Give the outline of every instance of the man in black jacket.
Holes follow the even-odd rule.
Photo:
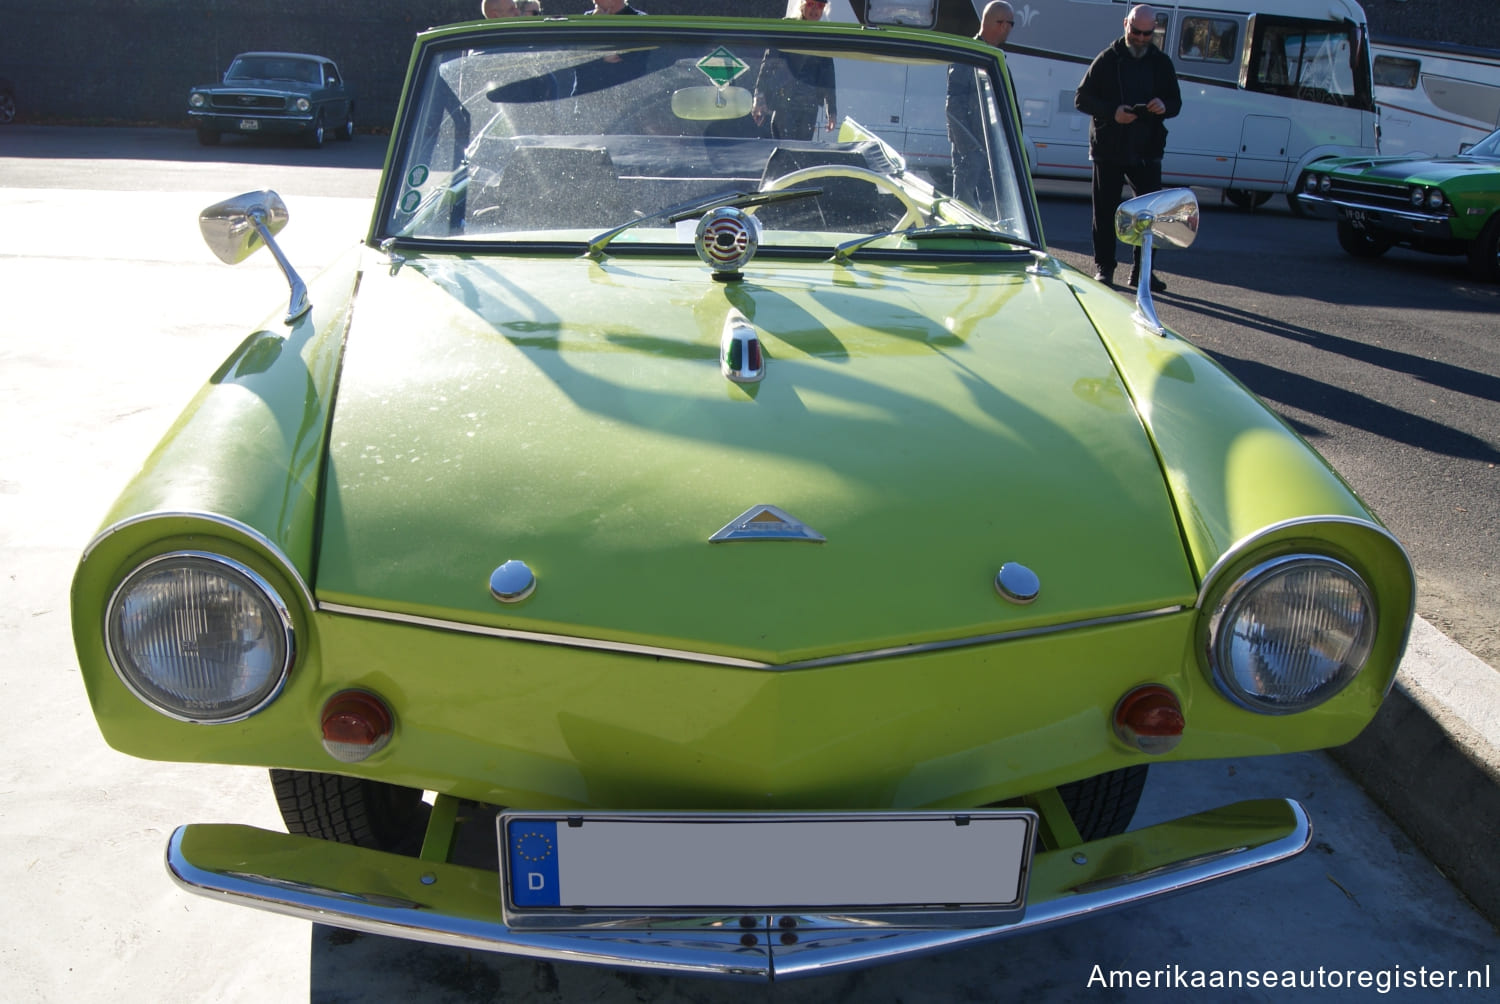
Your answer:
[[[1093,241],[1096,280],[1113,283],[1117,244],[1113,219],[1126,180],[1136,196],[1161,189],[1161,168],[1167,133],[1163,120],[1178,115],[1181,109],[1181,98],[1175,70],[1169,57],[1154,45],[1155,13],[1149,5],[1133,6],[1124,20],[1125,34],[1094,58],[1075,94],[1075,108],[1091,116],[1090,155],[1092,163]],[[1140,248],[1136,246],[1131,285],[1139,280]],[[1165,283],[1153,274],[1149,288],[1158,292],[1165,290]]]

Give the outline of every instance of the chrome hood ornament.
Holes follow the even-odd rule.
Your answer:
[[[794,540],[824,542],[827,538],[779,508],[769,505],[757,505],[747,510],[730,522],[709,538],[709,542],[719,542],[743,540]]]
[[[721,281],[734,281],[743,278],[741,270],[756,254],[760,239],[760,226],[755,216],[738,208],[726,206],[705,213],[696,229],[695,242],[699,258],[714,269],[714,278]]]

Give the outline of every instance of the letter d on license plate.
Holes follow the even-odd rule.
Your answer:
[[[506,923],[552,927],[667,914],[707,916],[755,911],[797,911],[897,917],[916,925],[951,926],[1019,919],[1023,906],[1037,816],[1028,810],[978,810],[970,812],[759,814],[747,813],[558,815],[553,813],[507,812],[498,818]]]

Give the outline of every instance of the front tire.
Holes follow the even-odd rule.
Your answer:
[[[1492,217],[1468,250],[1468,261],[1471,274],[1482,281],[1495,282],[1500,281],[1500,213]]]
[[[323,146],[326,135],[326,125],[321,111],[315,119],[312,128],[306,135],[306,144],[309,148],[318,149]]]
[[[1263,191],[1255,191],[1237,188],[1226,188],[1223,192],[1230,203],[1241,209],[1255,209],[1269,201],[1272,193]]]
[[[355,133],[354,108],[352,103],[347,106],[343,122],[335,134],[336,138],[340,141],[344,142],[348,142],[353,140]]]
[[[1128,828],[1140,800],[1148,774],[1148,765],[1142,764],[1107,772],[1094,777],[1058,786],[1057,790],[1084,842],[1121,834]]]
[[[277,803],[289,833],[412,856],[420,851],[429,812],[421,791],[371,780],[302,771],[270,769],[270,776]]]
[[[1371,234],[1367,231],[1356,228],[1341,218],[1337,224],[1338,242],[1345,251],[1354,257],[1370,259],[1379,257],[1387,252],[1391,246],[1390,242]]]

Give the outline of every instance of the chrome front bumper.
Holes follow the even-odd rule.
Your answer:
[[[1370,224],[1383,231],[1447,239],[1452,236],[1451,218],[1445,213],[1437,213],[1414,209],[1401,209],[1364,202],[1356,199],[1304,193],[1298,193],[1298,200],[1304,209],[1311,210],[1315,215],[1330,216],[1343,216],[1351,213],[1362,214]]]
[[[391,854],[237,825],[202,824],[179,827],[168,842],[166,861],[174,880],[191,892],[325,924],[380,935],[563,962],[598,964],[615,968],[767,981],[822,974],[919,956],[1039,929],[1193,888],[1290,858],[1305,849],[1311,839],[1310,819],[1297,801],[1272,799],[1242,802],[1071,848],[1037,853],[1032,862],[1029,899],[1023,919],[1003,926],[900,928],[835,916],[753,914],[581,927],[563,931],[520,931],[501,923],[500,876],[488,870]]]

